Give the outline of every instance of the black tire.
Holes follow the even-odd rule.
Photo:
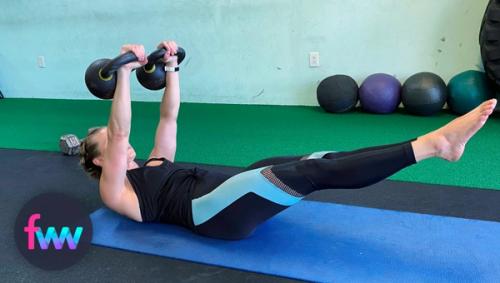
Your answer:
[[[486,9],[481,26],[479,40],[481,51],[481,56],[488,79],[493,82],[497,91],[500,90],[500,0],[490,0]]]

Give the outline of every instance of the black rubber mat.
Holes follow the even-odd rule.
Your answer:
[[[0,149],[0,198],[2,202],[0,209],[0,223],[4,228],[0,236],[0,277],[3,282],[34,281],[67,282],[71,277],[71,281],[116,281],[127,282],[134,281],[157,282],[233,282],[237,281],[290,282],[289,279],[211,266],[147,255],[93,246],[83,260],[76,265],[63,271],[49,272],[38,269],[28,264],[17,251],[14,243],[13,228],[16,215],[24,203],[36,195],[45,192],[62,192],[81,200],[86,206],[89,213],[103,206],[99,198],[97,183],[86,176],[79,166],[77,157],[67,157],[55,152],[28,151]],[[331,190],[314,193],[307,198],[311,200],[340,203],[361,206],[467,218],[500,221],[500,191],[486,190],[391,181],[385,181],[376,185],[358,190]],[[241,171],[241,168],[197,164],[196,166],[229,172],[235,174]],[[194,164],[180,163],[188,168]]]

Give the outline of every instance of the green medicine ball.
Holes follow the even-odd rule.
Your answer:
[[[452,111],[458,114],[463,114],[468,112],[493,96],[493,92],[489,84],[485,73],[477,71],[470,70],[461,73],[452,78],[449,83],[448,86],[449,93],[447,102]]]

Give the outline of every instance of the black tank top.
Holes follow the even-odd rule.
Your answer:
[[[127,176],[136,194],[139,201],[140,210],[143,222],[157,222],[180,225],[188,228],[193,229],[194,225],[192,218],[191,203],[191,197],[195,189],[198,171],[205,171],[198,168],[188,169],[182,168],[175,164],[164,158],[151,158],[141,167],[127,171]],[[158,160],[164,161],[160,166],[146,166],[149,161]]]

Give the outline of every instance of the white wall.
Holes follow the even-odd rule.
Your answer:
[[[365,1],[343,0],[262,0],[122,1],[81,1],[73,0],[33,1],[5,1],[0,10],[0,31],[2,42],[0,49],[0,88],[7,97],[19,97],[92,99],[83,82],[83,75],[88,64],[95,59],[116,56],[121,44],[132,42],[142,43],[151,51],[161,39],[175,39],[187,50],[188,56],[182,68],[182,100],[192,102],[260,104],[316,105],[315,89],[320,80],[330,75],[341,73],[351,75],[360,83],[367,75],[377,72],[384,72],[396,75],[402,81],[415,72],[430,71],[439,74],[447,81],[456,73],[469,69],[478,69],[480,65],[478,40],[479,26],[488,0],[385,0]],[[152,95],[133,82],[133,100],[159,100],[159,95]],[[320,51],[322,67],[313,69],[308,67],[308,55],[309,51]],[[35,63],[39,55],[45,56],[47,68],[38,68]]]

